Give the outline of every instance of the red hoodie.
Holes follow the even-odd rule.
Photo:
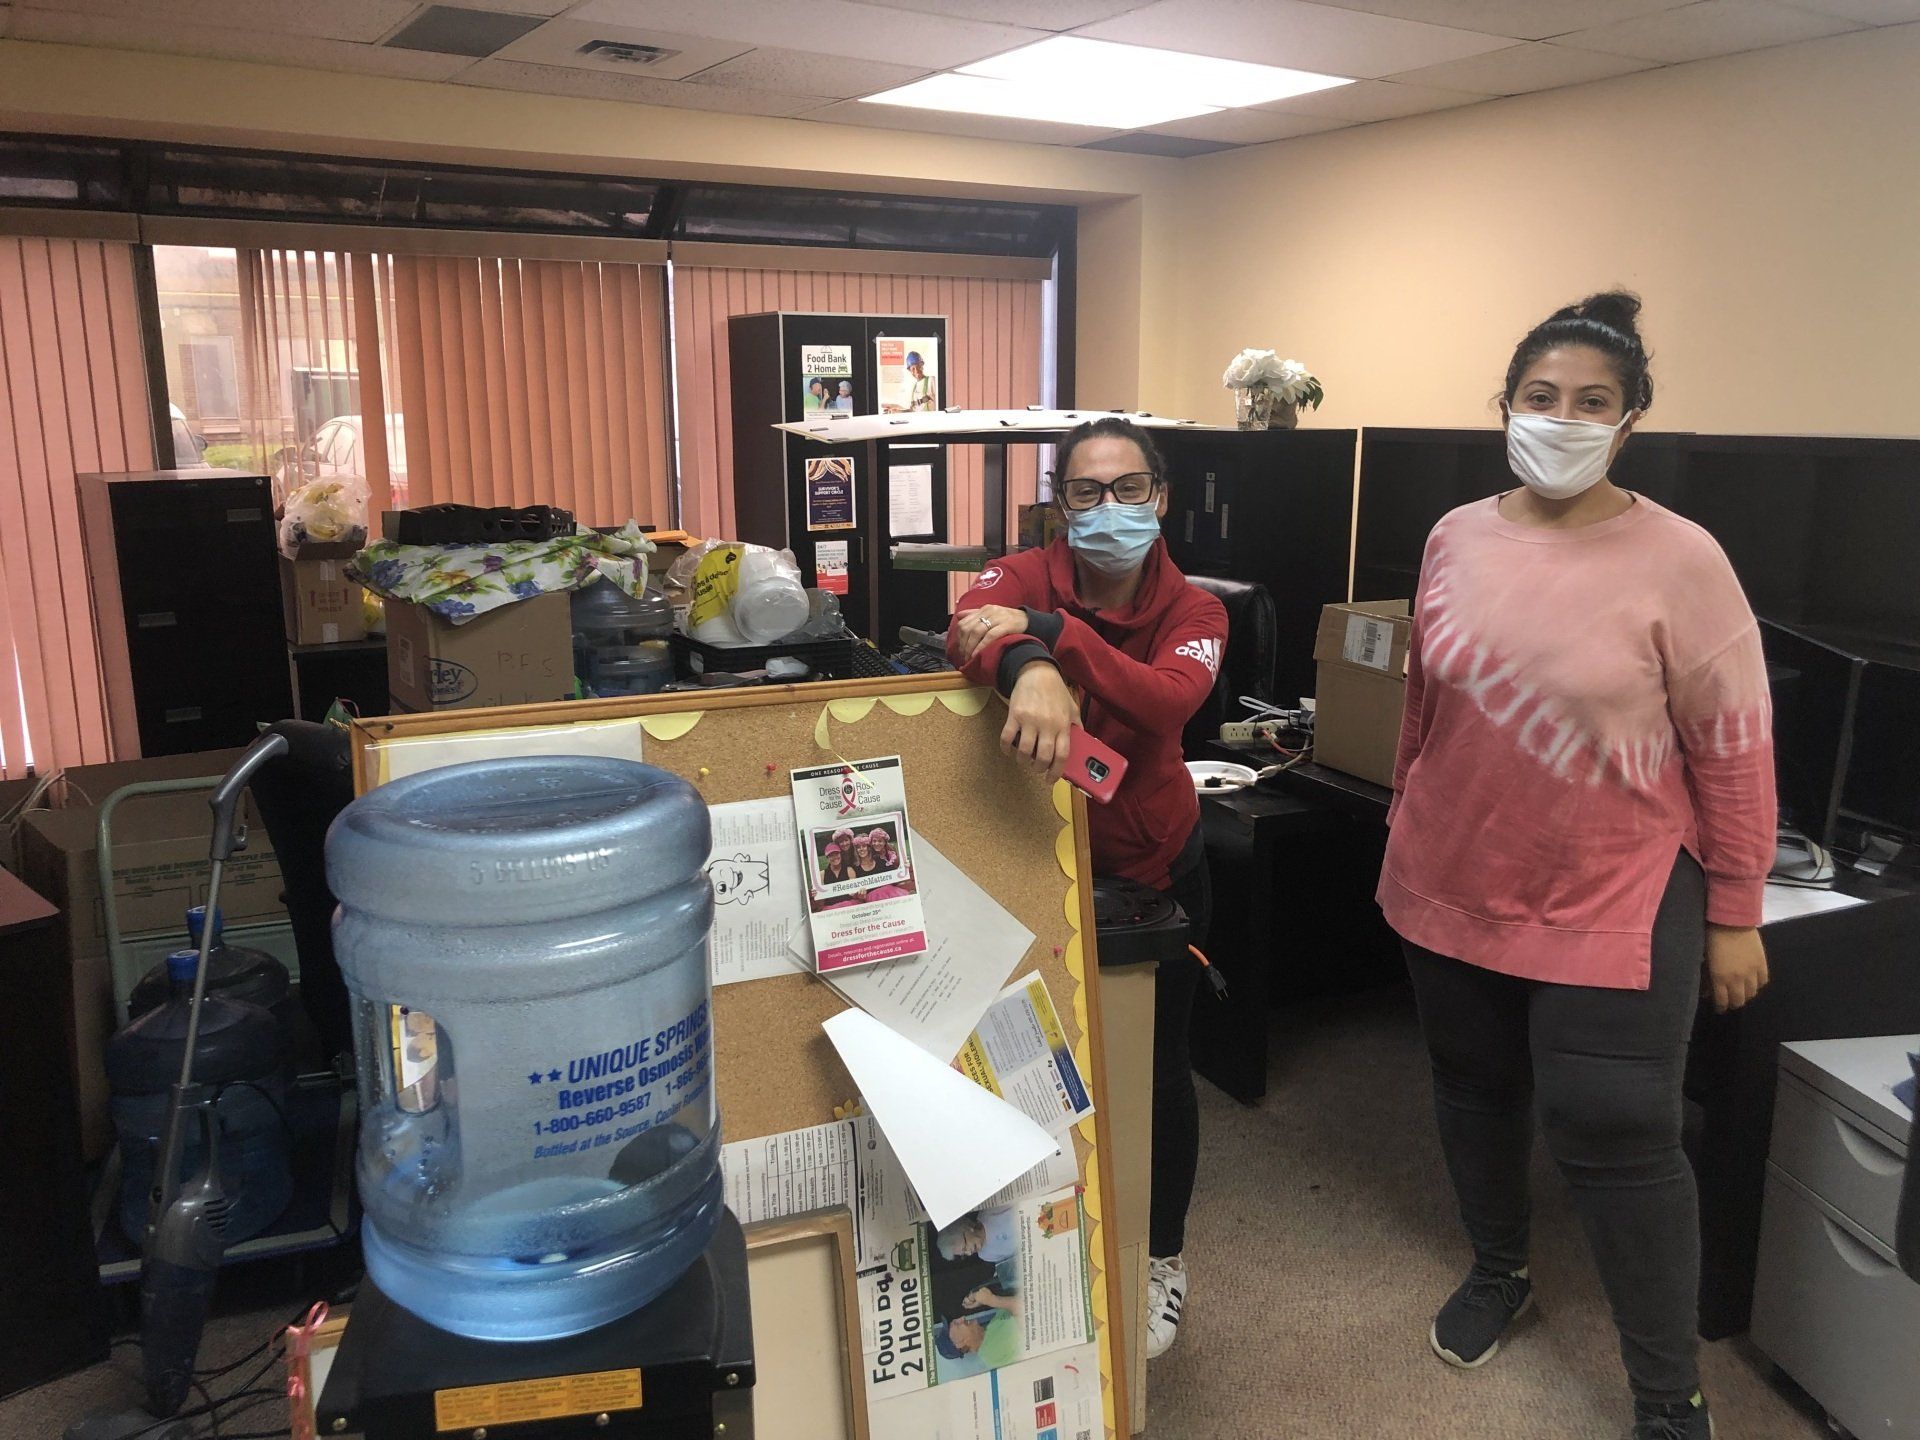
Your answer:
[[[1042,549],[1023,551],[993,563],[957,603],[956,617],[987,603],[1028,610],[1029,632],[1001,637],[979,650],[961,669],[972,681],[1002,689],[1018,666],[1031,659],[1050,657],[1067,681],[1083,691],[1082,717],[1085,730],[1126,757],[1130,766],[1112,803],[1090,808],[1093,869],[1165,889],[1172,864],[1199,818],[1198,800],[1182,756],[1182,729],[1212,691],[1227,638],[1225,609],[1214,596],[1189,583],[1167,554],[1164,541],[1156,541],[1143,564],[1141,582],[1130,604],[1118,610],[1094,611],[1077,599],[1072,553],[1064,537]]]

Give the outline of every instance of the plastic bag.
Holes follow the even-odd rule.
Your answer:
[[[809,619],[809,603],[793,553],[744,543],[707,540],[685,551],[668,569],[664,587],[678,614],[684,632],[706,643],[734,646],[771,644],[801,628]]]
[[[306,544],[349,544],[357,550],[366,544],[371,490],[364,479],[356,476],[340,476],[311,481],[290,492],[277,532],[281,550],[294,555]]]

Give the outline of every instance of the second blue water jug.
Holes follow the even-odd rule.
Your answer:
[[[640,1307],[665,1290],[705,1250],[722,1208],[710,1032],[708,810],[693,786],[658,768],[618,759],[561,756],[454,765],[388,783],[359,798],[338,817],[326,840],[328,878],[339,900],[334,945],[353,1000],[363,1119],[357,1167],[367,1271],[384,1293],[435,1326],[477,1338],[536,1341],[582,1332]]]

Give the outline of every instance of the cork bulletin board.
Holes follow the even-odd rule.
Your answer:
[[[902,756],[912,825],[1037,937],[1014,974],[1042,973],[1095,1101],[1095,1113],[1072,1132],[1092,1232],[1090,1285],[1100,1352],[1106,1434],[1129,1435],[1124,1347],[1119,1344],[1116,1228],[1102,1223],[1113,1183],[1100,1078],[1105,1074],[1084,797],[1061,782],[1052,787],[1007,760],[998,745],[1005,712],[991,694],[952,674],[748,688],[364,719],[354,722],[353,759],[358,794],[382,782],[384,746],[440,736],[485,748],[488,739],[552,727],[592,726],[596,747],[637,720],[646,761],[691,781],[710,804],[789,796],[792,768],[895,754]],[[797,973],[717,987],[713,1007],[717,1096],[725,1139],[742,1140],[825,1123],[856,1091],[820,1025],[848,1003],[813,975]]]

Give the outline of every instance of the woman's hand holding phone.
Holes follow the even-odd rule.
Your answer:
[[[1008,716],[1000,738],[1003,751],[1018,758],[1045,775],[1049,782],[1059,779],[1068,761],[1072,729],[1080,723],[1080,713],[1068,685],[1052,663],[1036,659],[1021,669],[1008,700]]]

